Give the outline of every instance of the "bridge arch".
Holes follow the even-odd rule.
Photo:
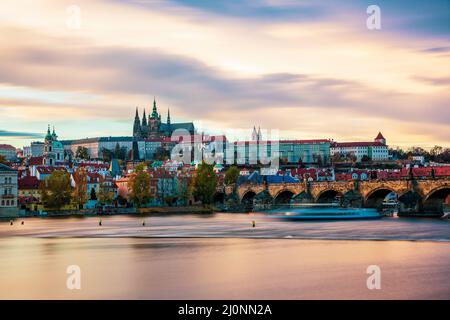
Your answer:
[[[341,196],[343,195],[342,192],[333,188],[327,188],[329,189],[322,190],[316,197],[315,202],[318,203],[330,203],[334,201],[334,200],[337,196]]]
[[[365,197],[364,200],[364,205],[365,207],[376,208],[381,208],[383,202],[387,196],[391,193],[396,193],[398,199],[399,197],[398,193],[394,190],[395,189],[385,187],[381,187],[370,191]]]
[[[290,200],[296,195],[295,191],[291,190],[288,188],[281,190],[277,193],[275,197],[273,197],[275,205],[276,204],[286,204],[290,203]]]
[[[444,214],[444,205],[445,201],[450,195],[450,186],[440,186],[430,191],[423,199],[422,204],[422,211],[440,215]]]

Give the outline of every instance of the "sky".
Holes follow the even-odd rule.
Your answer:
[[[287,0],[92,0],[50,1],[2,0],[0,7],[0,142],[21,147],[44,137],[48,124],[55,127],[60,139],[131,135],[135,109],[150,111],[154,96],[164,120],[170,107],[171,122],[191,121],[209,133],[221,133],[250,132],[254,126],[267,130],[279,130],[279,138],[302,139],[333,139],[339,141],[371,141],[381,131],[391,146],[418,146],[429,148],[435,145],[450,146],[450,0],[433,1]],[[366,25],[367,7],[374,4],[381,9],[381,30],[370,30]]]

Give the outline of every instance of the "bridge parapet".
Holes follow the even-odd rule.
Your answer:
[[[397,180],[381,180],[359,181],[337,181],[286,183],[269,184],[267,187],[268,192],[273,199],[285,191],[290,191],[294,197],[302,193],[306,193],[311,196],[314,202],[317,202],[322,194],[328,191],[333,191],[340,195],[344,195],[352,190],[356,195],[360,194],[364,203],[366,203],[370,197],[381,197],[390,191],[395,193],[400,197],[410,192],[417,194],[422,201],[426,201],[431,195],[437,191],[450,189],[450,177],[446,178],[433,179]],[[247,192],[251,191],[256,195],[266,190],[265,184],[248,184],[237,187],[237,193],[240,201]],[[224,189],[226,194],[231,194],[233,191],[233,186],[228,186]],[[382,192],[376,192],[382,190]]]
[[[311,195],[315,202],[316,202],[323,193],[329,191],[334,191],[339,194],[343,195],[350,191],[355,190],[356,186],[355,181],[325,181],[321,182],[310,182],[310,191]]]

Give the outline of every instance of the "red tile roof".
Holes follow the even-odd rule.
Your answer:
[[[28,164],[31,165],[42,165],[43,163],[43,156],[39,156],[35,157],[31,157],[28,161]]]
[[[382,143],[378,142],[343,142],[339,143],[337,142],[332,146],[337,147],[358,147],[381,146],[379,147],[385,146],[387,146]]]
[[[7,144],[0,144],[0,149],[9,150],[14,150],[15,152],[16,148],[11,145]]]
[[[55,171],[60,170],[66,171],[67,170],[63,167],[44,166],[39,166],[38,168],[37,166],[37,171],[41,174],[50,174]]]
[[[26,176],[18,180],[18,189],[37,189],[39,186],[40,181],[34,176]]]
[[[380,131],[375,139],[376,140],[381,139],[385,139],[381,132]]]

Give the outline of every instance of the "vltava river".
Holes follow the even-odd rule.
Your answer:
[[[257,214],[217,214],[205,216],[193,216],[185,215],[141,217],[121,216],[102,218],[102,226],[98,225],[99,218],[26,219],[23,226],[17,219],[12,227],[8,221],[0,221],[0,299],[273,299],[450,299],[450,225],[448,221],[420,219],[387,218],[375,221],[305,222],[280,221]],[[381,270],[381,290],[369,290],[366,285],[367,276],[366,270],[369,265],[378,265]],[[65,271],[69,265],[79,265],[81,272],[81,290],[69,290],[66,285],[68,275]],[[256,228],[251,227],[252,220],[256,220]],[[389,240],[380,241],[362,239]]]

